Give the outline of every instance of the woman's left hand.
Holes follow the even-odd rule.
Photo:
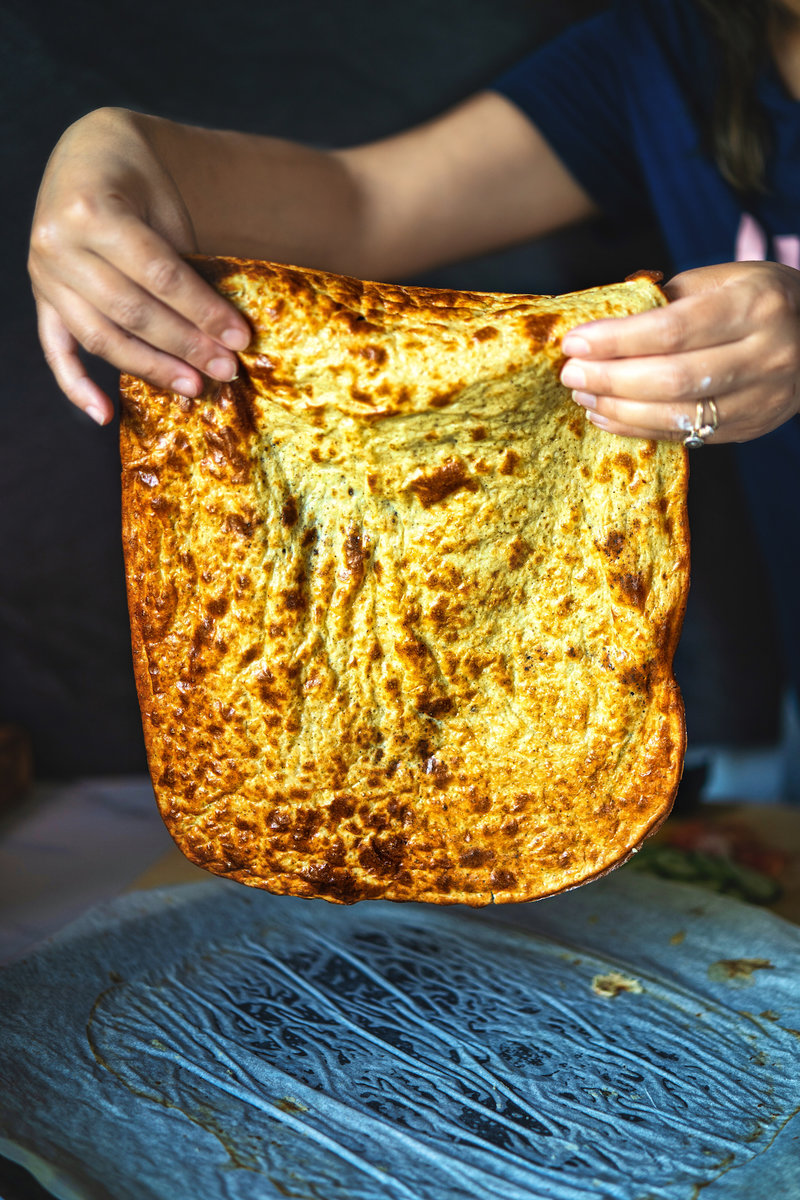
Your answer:
[[[570,331],[563,339],[563,352],[568,358],[560,377],[597,426],[617,434],[664,440],[684,440],[697,422],[699,401],[704,401],[700,424],[708,423],[713,413],[707,401],[714,400],[720,424],[709,442],[745,442],[772,431],[800,411],[800,271],[772,262],[741,262],[694,269],[674,277],[665,287],[670,305],[624,318],[595,321]]]

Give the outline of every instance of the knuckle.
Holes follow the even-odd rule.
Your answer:
[[[115,297],[112,303],[110,314],[115,323],[126,329],[138,331],[144,329],[148,323],[148,312],[146,303],[136,296],[129,296],[124,295]]]
[[[212,352],[210,341],[197,331],[196,333],[186,333],[177,356],[185,361],[198,365],[202,364],[201,370]]]
[[[667,353],[677,352],[684,343],[687,331],[683,316],[674,308],[665,308],[661,327],[661,349]]]
[[[621,405],[615,398],[605,395],[600,395],[596,399],[595,411],[605,419],[613,422],[620,423],[622,418],[621,413]]]
[[[179,371],[183,375],[188,374],[185,366],[181,367],[170,357],[155,353],[142,352],[135,355],[127,369],[129,373],[134,374],[160,389],[166,391],[172,391],[175,378]]]
[[[669,436],[676,440],[685,438],[692,428],[696,415],[694,407],[689,414],[684,406],[670,406],[666,411]]]
[[[164,295],[173,294],[180,286],[182,274],[180,264],[168,258],[157,257],[149,263],[146,272],[147,285],[153,293]]]
[[[109,339],[106,333],[102,329],[94,327],[86,330],[80,335],[78,339],[80,343],[89,354],[99,357],[105,357],[109,347]]]
[[[98,218],[100,209],[97,198],[89,192],[80,191],[72,195],[62,206],[61,211],[64,219],[67,224],[80,228],[92,225]]]
[[[753,324],[758,327],[767,326],[787,316],[790,312],[788,297],[782,288],[771,286],[754,290],[751,295],[748,310],[749,317]]]
[[[60,224],[57,220],[51,219],[49,220],[36,220],[32,228],[30,242],[31,255],[29,259],[29,269],[33,269],[35,265],[35,257],[45,258],[53,256],[58,252],[62,244],[62,230]]]
[[[780,423],[788,418],[796,409],[795,386],[789,385],[769,395],[765,407],[765,413],[771,420],[775,420]]]
[[[674,398],[680,398],[685,397],[694,391],[692,379],[688,367],[679,360],[673,359],[666,365],[662,391],[664,395]]]
[[[616,390],[613,383],[612,371],[602,364],[592,364],[587,373],[588,389],[597,396],[607,398],[615,395]]]
[[[777,346],[773,348],[772,352],[769,357],[769,368],[774,372],[780,375],[796,375],[800,369],[800,340],[796,337],[781,339]]]
[[[44,359],[50,370],[58,377],[61,365],[61,356],[51,347],[42,340],[42,347]]]
[[[225,323],[225,314],[220,312],[220,305],[213,299],[205,303],[197,310],[195,320],[197,325],[203,329],[212,330],[220,329],[225,325],[231,324],[230,319]]]

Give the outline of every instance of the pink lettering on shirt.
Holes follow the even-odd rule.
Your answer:
[[[741,218],[736,238],[735,261],[763,261],[767,258],[768,238],[758,222],[752,215],[744,213]],[[776,235],[773,240],[777,261],[800,271],[800,235]]]
[[[793,235],[781,235],[774,238],[777,260],[778,262],[796,269],[800,269],[800,237]]]
[[[762,261],[766,260],[767,244],[767,237],[759,224],[750,214],[744,213],[740,221],[736,239],[735,261]]]

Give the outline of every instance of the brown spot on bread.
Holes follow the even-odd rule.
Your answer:
[[[371,393],[355,386],[350,387],[350,395],[352,399],[360,403],[371,406],[374,404],[374,398]]]
[[[627,602],[632,606],[640,610],[644,609],[649,589],[649,579],[641,572],[624,572],[611,576]]]
[[[622,684],[635,690],[646,694],[650,692],[653,674],[653,663],[646,662],[639,666],[630,666],[620,671],[618,677]]]
[[[517,537],[512,542],[509,547],[508,561],[509,569],[515,571],[521,567],[526,562],[530,555],[531,549],[527,542],[523,538]]]
[[[241,484],[246,482],[250,473],[250,462],[239,443],[237,432],[229,424],[219,428],[207,427],[204,431],[204,439],[209,453],[207,458],[203,460],[216,473],[223,471],[230,476],[232,483]]]
[[[460,866],[471,867],[483,867],[493,862],[495,858],[495,852],[490,848],[471,847],[460,854],[459,859]]]
[[[441,466],[428,474],[419,476],[408,485],[426,509],[441,502],[454,493],[460,490],[476,491],[478,486],[476,481],[470,477],[463,462],[453,458],[448,460]]]
[[[230,602],[228,598],[223,596],[209,601],[205,609],[209,615],[216,618],[222,617],[228,610],[230,606]]]
[[[490,884],[494,890],[500,891],[513,889],[517,887],[517,879],[512,871],[505,869],[494,869],[490,876]]]
[[[450,771],[446,764],[435,756],[429,756],[425,763],[425,771],[426,775],[432,776],[435,786],[440,789],[446,789],[452,781],[452,776]]]
[[[365,560],[366,556],[360,533],[355,529],[351,529],[348,533],[343,545],[343,552],[347,574],[357,581],[363,578]]]
[[[333,819],[337,822],[351,818],[355,811],[355,802],[351,796],[334,797],[329,806],[329,811]]]
[[[417,705],[417,710],[421,713],[435,719],[440,719],[454,711],[455,705],[451,696],[435,698],[425,697],[421,698]]]
[[[280,522],[286,528],[292,528],[296,523],[298,519],[298,510],[296,498],[290,495],[285,501],[281,509]]]
[[[255,522],[247,519],[238,513],[227,513],[223,522],[223,529],[225,533],[230,533],[245,538],[251,538],[255,528]]]
[[[511,449],[507,449],[505,453],[499,467],[500,474],[508,476],[514,474],[515,469],[519,462],[519,455]]]
[[[441,626],[446,623],[447,619],[448,602],[445,596],[439,596],[431,609],[430,614],[431,619],[437,626]]]
[[[536,313],[526,316],[523,320],[524,329],[534,348],[538,348],[551,340],[554,331],[559,325],[559,314]]]
[[[382,365],[386,363],[388,356],[386,349],[378,345],[370,344],[358,349],[358,354],[369,361],[378,365]]]
[[[611,530],[600,547],[603,552],[610,558],[615,560],[618,559],[625,545],[625,537],[623,533],[617,530]]]
[[[282,595],[285,609],[289,612],[299,613],[305,610],[308,606],[308,598],[304,587],[301,585],[283,591]]]
[[[340,319],[349,331],[359,335],[379,333],[380,329],[379,326],[367,320],[363,313],[344,310],[339,313]]]

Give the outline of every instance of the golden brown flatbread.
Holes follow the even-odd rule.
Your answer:
[[[196,267],[247,315],[255,334],[234,384],[212,385],[198,401],[159,392],[137,380],[124,378],[123,463],[124,536],[135,663],[151,771],[163,818],[188,858],[216,873],[277,892],[349,902],[368,897],[476,904],[528,900],[583,883],[623,861],[667,815],[681,772],[684,743],[682,704],[670,670],[687,591],[686,454],[682,446],[613,437],[594,428],[558,381],[561,335],[582,321],[643,310],[665,301],[646,272],[618,285],[556,298],[455,292],[367,283],[318,271],[232,259],[196,259]]]

